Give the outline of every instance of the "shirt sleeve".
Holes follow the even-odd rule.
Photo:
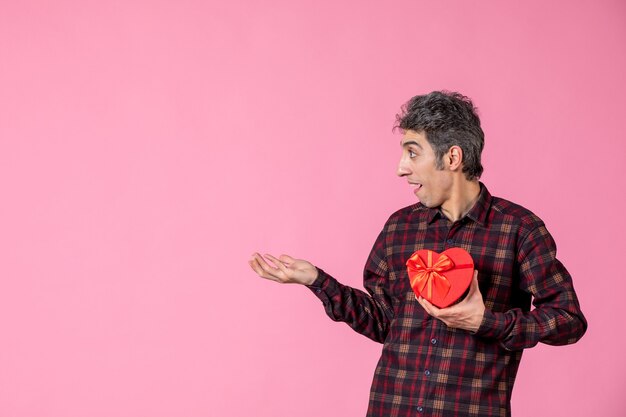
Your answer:
[[[587,328],[587,322],[580,308],[570,274],[556,257],[556,243],[544,225],[542,224],[529,233],[523,241],[518,256],[520,279],[520,289],[532,295],[534,310],[527,311],[517,308],[504,312],[494,312],[486,310],[482,323],[476,334],[483,337],[496,338],[507,350],[519,350],[535,346],[539,342],[551,345],[562,345],[574,343],[582,337]]]
[[[383,343],[387,335],[393,315],[391,300],[386,289],[388,270],[384,249],[384,229],[378,237],[371,252],[364,270],[364,285],[366,292],[342,284],[318,267],[319,274],[316,280],[312,285],[308,286],[323,303],[326,313],[332,320],[344,322],[357,332],[375,341]]]

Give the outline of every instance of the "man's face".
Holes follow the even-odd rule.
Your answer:
[[[442,169],[437,169],[435,153],[427,139],[424,133],[419,133],[410,130],[405,132],[401,142],[402,150],[402,155],[398,167],[397,174],[402,177],[405,177],[411,186],[415,188],[414,192],[424,206],[432,208],[441,206],[450,198],[452,182],[452,176],[450,171],[446,169],[448,165],[444,154]]]

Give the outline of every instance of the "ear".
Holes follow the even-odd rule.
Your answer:
[[[447,157],[449,169],[454,171],[459,170],[462,168],[463,155],[463,151],[460,147],[455,145],[450,148],[446,156]]]

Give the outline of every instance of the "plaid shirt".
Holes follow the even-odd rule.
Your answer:
[[[535,346],[539,342],[554,345],[574,343],[585,333],[587,323],[580,309],[570,275],[556,257],[556,244],[542,221],[527,209],[503,199],[491,196],[482,182],[479,200],[465,217],[453,224],[437,209],[430,209],[418,203],[399,210],[390,217],[376,241],[365,266],[364,285],[368,293],[343,285],[320,269],[318,278],[310,287],[322,301],[331,319],[345,322],[356,331],[384,345],[372,384],[367,416],[393,417],[398,416],[510,416],[510,402],[513,385],[524,348]],[[449,328],[442,322],[429,316],[416,300],[408,278],[406,261],[418,249],[429,249],[439,252],[452,247],[461,247],[471,254],[478,272],[479,285],[486,307],[484,318],[477,332]]]

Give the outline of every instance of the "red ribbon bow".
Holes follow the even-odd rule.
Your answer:
[[[424,294],[424,289],[427,290],[425,298],[432,300],[433,288],[442,298],[446,296],[450,290],[451,286],[450,281],[441,273],[453,269],[455,265],[453,261],[445,254],[440,255],[437,261],[433,265],[433,251],[428,250],[426,263],[416,252],[411,256],[406,263],[412,288],[417,288],[420,294]]]

